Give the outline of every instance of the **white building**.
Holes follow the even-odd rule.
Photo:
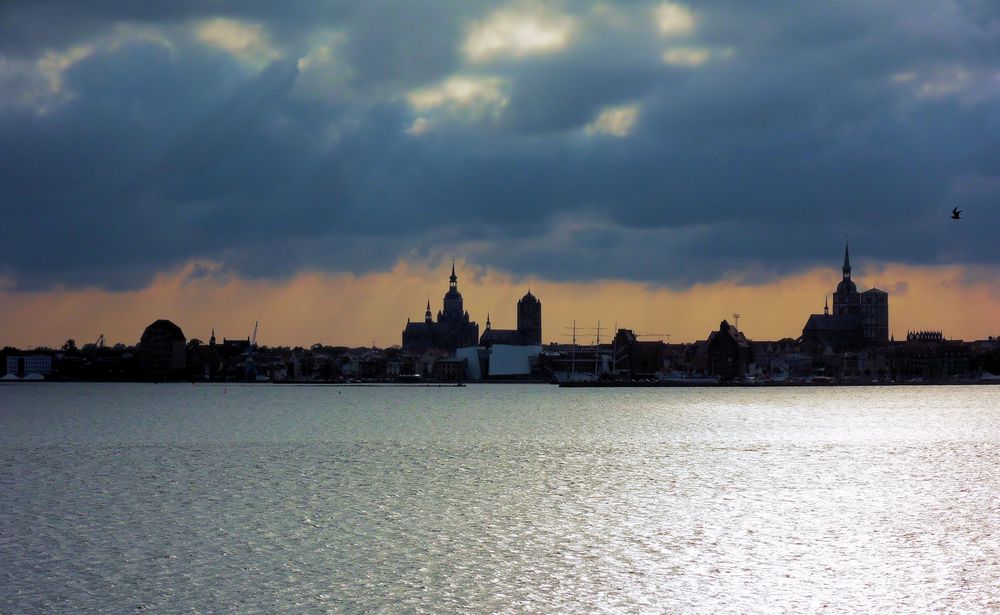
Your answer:
[[[6,373],[21,377],[31,374],[38,374],[44,376],[48,375],[52,373],[52,357],[45,355],[21,355],[17,356],[8,356],[7,359]]]

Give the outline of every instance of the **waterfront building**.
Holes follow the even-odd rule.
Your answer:
[[[616,333],[612,346],[613,356],[612,372],[630,379],[645,379],[654,378],[665,370],[665,359],[667,355],[667,345],[662,341],[640,341],[633,330],[621,328]]]
[[[721,380],[726,381],[747,375],[750,365],[754,360],[751,344],[743,334],[725,320],[723,320],[718,331],[712,332],[707,339],[706,348],[706,370],[708,375],[719,376]]]
[[[860,293],[852,277],[852,269],[849,257],[849,246],[845,244],[844,262],[842,269],[842,279],[833,294],[833,314],[830,313],[829,305],[825,303],[823,314],[811,314],[803,330],[801,341],[809,345],[830,346],[835,349],[850,348],[859,348],[868,344],[883,344],[889,341],[888,293],[876,287]]]
[[[45,376],[52,374],[52,357],[48,355],[13,355],[7,357],[6,366],[6,374],[11,374],[19,378],[23,378],[29,375],[34,374]]]
[[[146,327],[139,342],[140,372],[144,378],[163,378],[177,375],[186,368],[186,339],[182,331],[177,325],[166,319],[160,319]]]
[[[889,358],[891,370],[896,381],[936,381],[970,373],[972,368],[970,353],[970,345],[958,340],[947,340],[940,331],[912,331],[907,334],[906,341],[893,345]]]
[[[451,275],[449,279],[449,288],[443,299],[443,309],[438,311],[436,321],[432,318],[430,303],[428,299],[423,322],[408,322],[402,333],[402,350],[408,353],[418,355],[432,348],[441,349],[453,354],[457,348],[476,345],[479,338],[479,325],[470,319],[469,313],[464,308],[463,298],[457,287],[457,277],[453,261]]]

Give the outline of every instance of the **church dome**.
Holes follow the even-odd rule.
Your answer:
[[[527,293],[522,297],[521,302],[538,303],[538,299],[533,295],[529,289]]]
[[[840,294],[854,294],[858,293],[856,284],[849,278],[845,278],[838,284],[836,292]]]

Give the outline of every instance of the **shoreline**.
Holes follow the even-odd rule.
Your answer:
[[[299,381],[264,382],[218,382],[178,380],[174,381],[112,380],[10,380],[0,381],[0,385],[75,384],[85,383],[102,384],[182,384],[218,386],[259,385],[339,387],[370,388],[374,387],[391,388],[461,388],[470,385],[548,385],[563,388],[732,388],[873,387],[940,386],[979,386],[1000,385],[1000,380],[942,380],[915,382],[700,382],[666,381],[637,382],[627,381],[581,382],[565,382],[559,383],[535,380],[523,381],[481,381],[403,382],[383,381],[349,382]]]

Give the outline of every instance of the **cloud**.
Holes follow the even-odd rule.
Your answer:
[[[711,53],[709,49],[696,47],[677,47],[667,49],[663,55],[663,61],[668,64],[682,66],[694,67],[702,65],[709,60]]]
[[[995,266],[1000,255],[992,230],[1000,224],[995,185],[1000,136],[993,128],[1000,87],[1000,7],[972,0],[753,4],[731,0],[699,4],[612,2],[497,4],[483,0],[435,0],[419,3],[304,0],[294,9],[260,2],[91,3],[9,0],[0,9],[0,150],[9,154],[0,168],[0,276],[17,292],[94,287],[119,292],[140,289],[193,259],[218,262],[235,277],[279,283],[309,271],[363,275],[389,270],[402,259],[426,264],[456,253],[514,276],[566,281],[613,278],[683,289],[726,279],[758,285],[835,261],[845,234],[861,260],[917,266]],[[952,224],[945,218],[955,205],[972,224]]]
[[[57,95],[63,93],[63,76],[66,70],[81,60],[92,54],[94,50],[92,46],[86,45],[77,45],[63,52],[48,51],[37,63],[38,68],[47,80],[50,92]]]
[[[473,62],[484,62],[500,57],[508,57],[519,58],[532,55],[553,53],[565,49],[569,43],[574,29],[573,20],[567,16],[548,13],[536,10],[520,10],[516,8],[508,8],[493,12],[485,20],[475,23],[470,27],[463,45],[463,50],[467,58]]]
[[[242,62],[257,69],[262,68],[279,57],[280,53],[272,44],[263,25],[220,17],[200,21],[194,26],[196,36],[201,42],[225,51],[231,54]]]
[[[431,128],[432,124],[426,117],[417,117],[407,129],[409,134],[418,136],[427,133]]]
[[[595,120],[586,126],[587,133],[596,134],[605,134],[620,137],[626,137],[631,133],[639,114],[639,106],[634,104],[603,109]]]
[[[443,109],[457,115],[464,115],[472,117],[497,116],[509,100],[504,92],[504,83],[502,79],[494,77],[455,75],[438,84],[409,92],[407,98],[411,106],[419,113],[425,113]]]
[[[690,9],[681,4],[669,2],[665,2],[656,7],[654,13],[656,24],[661,35],[666,36],[677,36],[689,34],[694,31],[696,24],[696,20]]]

